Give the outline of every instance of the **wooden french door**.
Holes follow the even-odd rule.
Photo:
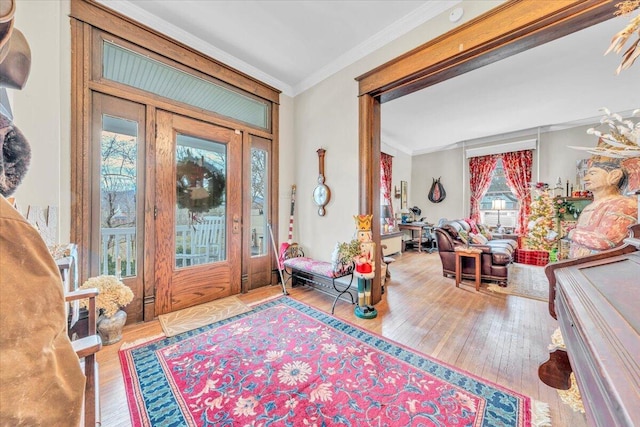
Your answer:
[[[155,310],[156,315],[203,303],[240,292],[242,234],[241,217],[242,195],[242,136],[240,132],[159,110],[157,114],[155,208],[155,240],[156,254],[155,283],[156,287]]]
[[[96,92],[92,92],[92,117],[91,142],[87,148],[90,160],[90,216],[91,237],[87,254],[89,271],[87,276],[116,275],[134,292],[134,299],[125,309],[131,322],[143,321],[143,306],[145,259],[144,254],[145,218],[145,178],[147,146],[145,112],[144,105]]]

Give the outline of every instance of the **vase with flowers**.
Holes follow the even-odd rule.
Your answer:
[[[343,242],[337,243],[332,256],[332,261],[334,273],[342,275],[343,274],[349,274],[354,269],[354,258],[361,254],[360,243],[358,240],[354,239],[349,242]]]
[[[114,344],[122,339],[122,329],[126,323],[127,315],[122,308],[129,304],[133,299],[133,291],[114,275],[102,275],[90,278],[81,285],[80,289],[96,288],[99,292],[96,298],[96,308],[99,314],[97,323],[97,327],[104,345]],[[80,305],[88,309],[88,300],[83,300]]]

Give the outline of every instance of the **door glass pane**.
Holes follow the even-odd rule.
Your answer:
[[[138,151],[138,122],[102,114],[102,128],[100,142],[101,155],[100,160],[100,224],[101,229],[100,238],[100,274],[115,275],[119,277],[128,277],[135,276],[137,272],[136,263],[137,258],[136,235],[138,193],[137,189],[138,167],[137,161]]]
[[[268,188],[267,153],[265,150],[252,148],[251,153],[251,190],[252,194],[251,219],[251,256],[260,256],[266,254],[269,236],[267,228],[268,196]]]
[[[175,244],[175,264],[177,268],[226,260],[226,182],[227,158],[226,145],[219,143],[185,135],[178,133],[176,148],[176,188],[177,202],[175,220],[176,239]]]

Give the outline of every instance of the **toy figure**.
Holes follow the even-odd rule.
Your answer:
[[[377,312],[371,304],[371,287],[372,281],[375,276],[375,260],[376,246],[372,239],[371,225],[372,219],[372,215],[358,215],[354,217],[357,228],[357,239],[360,243],[360,255],[354,256],[355,270],[354,274],[358,281],[358,304],[355,309],[355,316],[362,318],[370,319],[377,317]]]

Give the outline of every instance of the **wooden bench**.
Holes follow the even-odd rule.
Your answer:
[[[333,314],[338,299],[348,300],[345,295],[349,295],[352,304],[355,304],[356,298],[350,289],[353,281],[353,265],[335,271],[332,264],[333,263],[315,260],[311,258],[302,256],[290,258],[284,261],[284,271],[287,277],[284,282],[291,281],[292,287],[302,284],[309,285],[320,291],[335,297],[330,314]],[[350,277],[347,284],[346,280],[338,281],[337,279],[345,278]]]

